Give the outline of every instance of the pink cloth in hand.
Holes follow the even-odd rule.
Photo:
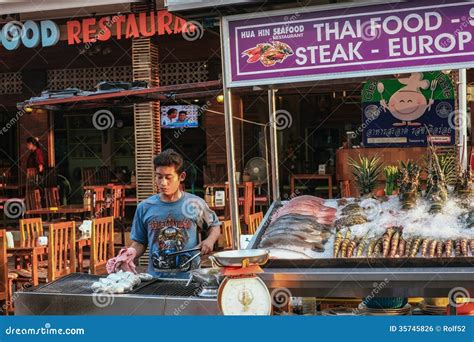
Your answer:
[[[118,272],[119,270],[128,271],[136,274],[137,273],[135,265],[133,261],[136,255],[136,250],[131,247],[127,248],[122,248],[119,252],[117,256],[108,260],[106,266],[108,274]]]

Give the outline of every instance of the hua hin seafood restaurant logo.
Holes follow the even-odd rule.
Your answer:
[[[113,36],[117,39],[130,39],[135,38],[188,33],[192,34],[199,29],[193,22],[189,22],[164,10],[145,12],[137,14],[132,13],[123,15],[119,13],[112,16],[86,18],[79,20],[70,20],[66,22],[65,27],[60,28],[56,22],[49,20],[37,22],[30,20],[24,22],[12,21],[5,24],[0,30],[0,44],[7,50],[15,50],[21,46],[28,48],[55,46],[61,40],[67,40],[69,45],[94,43],[98,41],[107,41]],[[66,31],[66,37],[62,38],[60,33]]]
[[[269,67],[274,65],[277,63],[281,63],[288,57],[294,54],[292,48],[287,44],[282,42],[276,41],[271,42],[273,43],[260,43],[253,47],[242,52],[242,56],[248,56],[247,63],[254,63],[260,61],[265,67]]]

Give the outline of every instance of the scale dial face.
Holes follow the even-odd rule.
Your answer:
[[[271,315],[272,306],[270,294],[264,282],[258,277],[230,278],[228,276],[220,286],[218,300],[221,311],[225,315]]]

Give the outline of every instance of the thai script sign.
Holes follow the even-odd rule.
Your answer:
[[[398,73],[401,68],[407,71],[429,71],[474,66],[474,46],[472,42],[474,31],[474,3],[441,1],[437,4],[428,4],[421,2],[395,3],[374,6],[354,7],[346,6],[322,11],[315,7],[306,9],[302,12],[280,11],[269,12],[252,15],[226,17],[224,21],[225,46],[224,51],[227,64],[227,85],[232,86],[240,86],[283,83],[349,77]]]

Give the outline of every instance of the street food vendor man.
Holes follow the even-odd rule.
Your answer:
[[[171,254],[199,247],[202,256],[211,253],[220,234],[220,223],[215,213],[209,208],[204,200],[197,196],[180,190],[180,183],[184,181],[186,176],[183,165],[183,157],[172,149],[167,149],[154,158],[154,164],[159,192],[140,203],[137,208],[132,225],[131,237],[132,243],[130,247],[136,249],[136,258],[142,255],[149,246],[149,261],[148,272],[155,276],[166,278],[186,278],[190,276],[185,272],[200,267],[200,256],[195,256],[200,252],[196,251],[179,254]],[[199,242],[198,235],[200,228],[206,233],[206,238]]]

